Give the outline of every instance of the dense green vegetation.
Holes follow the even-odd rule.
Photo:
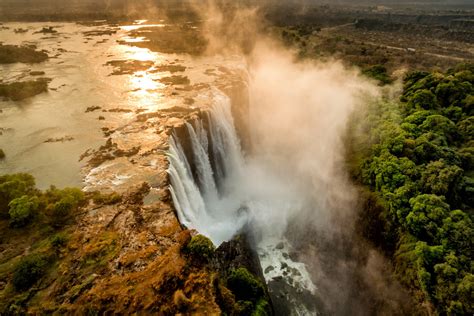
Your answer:
[[[238,263],[238,268],[233,268],[221,263],[215,248],[211,240],[202,235],[195,235],[189,241],[183,249],[186,254],[191,257],[192,261],[195,265],[207,267],[218,272],[218,276],[214,279],[214,283],[218,304],[225,315],[249,315],[258,316],[271,315],[272,313],[268,295],[262,282],[245,267]]]
[[[404,283],[416,291],[421,301],[429,301],[439,314],[461,315],[474,313],[474,279],[473,252],[474,228],[472,223],[474,200],[474,65],[462,65],[445,73],[412,72],[405,77],[401,102],[386,101],[371,105],[364,118],[363,130],[351,139],[351,150],[355,164],[351,168],[358,179],[371,188],[364,221],[370,222],[365,231],[366,235],[379,243],[394,259],[396,271]]]
[[[23,227],[35,221],[47,224],[57,228],[64,226],[78,207],[85,202],[85,195],[80,189],[74,188],[67,188],[60,190],[53,186],[49,189],[43,192],[35,188],[35,180],[30,174],[12,174],[8,175],[0,176],[0,216],[10,221],[10,226],[17,228]]]
[[[389,84],[393,82],[393,80],[388,73],[386,67],[382,65],[373,65],[375,66],[368,67],[362,71],[363,74],[368,77],[377,80],[381,86],[382,85]]]
[[[201,260],[207,261],[211,259],[214,255],[215,247],[210,239],[202,235],[197,235],[192,237],[186,248],[186,250],[192,257],[197,258]]]
[[[0,176],[0,241],[2,245],[2,256],[0,256],[0,279],[4,282],[4,286],[0,291],[0,314],[20,314],[25,311],[28,302],[42,287],[45,282],[49,282],[57,276],[58,267],[67,254],[67,250],[75,232],[74,226],[79,209],[87,204],[90,200],[94,201],[94,205],[114,204],[121,200],[121,196],[115,193],[107,194],[102,194],[98,192],[86,193],[77,188],[69,188],[59,189],[53,186],[46,190],[42,191],[36,188],[33,176],[23,173],[18,174],[9,174]]]

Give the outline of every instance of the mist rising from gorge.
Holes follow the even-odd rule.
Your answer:
[[[317,288],[314,300],[320,300],[318,307],[320,312],[338,315],[352,314],[365,315],[376,310],[391,314],[408,312],[405,304],[410,305],[405,293],[396,282],[392,282],[386,260],[356,233],[356,223],[359,209],[357,191],[350,182],[345,167],[345,150],[343,140],[350,115],[379,96],[379,87],[358,74],[358,70],[345,68],[339,61],[303,61],[276,40],[265,34],[265,22],[259,18],[257,7],[226,6],[227,12],[210,0],[206,6],[195,5],[195,10],[202,16],[204,35],[208,42],[207,55],[237,54],[245,56],[250,100],[248,127],[251,145],[245,150],[244,162],[235,176],[228,177],[224,186],[224,195],[219,202],[208,201],[209,213],[224,212],[236,214],[212,223],[207,216],[199,225],[203,227],[200,231],[220,243],[222,234],[213,234],[214,227],[227,227],[228,231],[238,232],[246,222],[259,249],[266,246],[266,238],[275,241],[287,238],[294,247],[294,258],[305,263]]]

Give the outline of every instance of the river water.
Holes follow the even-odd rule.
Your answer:
[[[195,58],[174,54],[163,54],[130,45],[146,39],[129,37],[129,32],[144,26],[160,28],[164,25],[138,21],[129,25],[110,25],[99,21],[90,25],[67,23],[6,23],[0,26],[0,41],[5,44],[32,45],[47,52],[51,59],[38,64],[17,64],[0,65],[0,78],[4,83],[33,80],[32,71],[45,72],[41,76],[51,79],[48,92],[20,101],[0,100],[0,147],[7,157],[0,161],[0,174],[26,172],[36,176],[38,188],[75,186],[91,189],[117,189],[146,181],[159,199],[169,182],[164,169],[169,158],[173,198],[181,223],[210,237],[217,244],[229,239],[245,226],[249,226],[255,240],[265,278],[276,301],[294,315],[315,314],[317,298],[326,297],[322,280],[331,283],[343,279],[338,272],[331,276],[316,265],[322,254],[302,263],[306,249],[296,250],[292,240],[286,236],[289,223],[296,216],[316,227],[324,225],[332,202],[340,202],[347,189],[329,203],[328,192],[340,191],[337,181],[333,181],[334,160],[340,158],[335,150],[345,118],[341,113],[348,113],[352,97],[349,88],[358,87],[346,73],[333,66],[312,69],[291,64],[266,52],[263,56],[263,70],[250,72],[250,94],[254,93],[250,112],[254,111],[254,127],[265,131],[260,136],[260,152],[243,153],[230,113],[230,100],[219,88],[219,73],[229,76],[233,69],[241,81],[249,72],[239,56],[214,56]],[[138,146],[138,152],[131,156],[113,157],[96,165],[87,164],[88,160],[106,141],[117,145],[123,153]],[[210,110],[210,127],[206,130],[198,119],[180,118],[159,109],[183,107],[190,109],[203,108]],[[183,156],[179,137],[169,141],[168,129],[183,124],[183,119],[188,120],[187,129],[193,149],[193,161]],[[341,281],[333,304],[342,316],[360,301],[352,304],[354,292],[344,298],[340,292],[348,283]],[[170,78],[174,73],[158,70],[159,65],[183,66],[187,71],[180,72],[190,83],[179,86],[160,79]],[[106,63],[132,61],[138,66],[118,69]],[[323,84],[349,77],[341,88]],[[340,258],[342,275],[348,274],[346,258]],[[45,27],[52,27],[58,32],[51,34],[37,33]],[[190,163],[198,170],[198,178],[192,178]],[[220,156],[221,165],[210,160]],[[19,28],[28,30],[22,33],[14,32]],[[141,121],[142,114],[151,114]]]
[[[156,80],[163,75],[140,70],[127,74],[110,76],[113,68],[105,63],[114,60],[127,60],[152,61],[158,64],[177,56],[167,56],[152,52],[149,49],[120,44],[116,41],[134,41],[126,36],[129,30],[139,27],[145,21],[139,21],[134,25],[116,27],[100,23],[96,25],[84,25],[73,23],[4,23],[0,32],[0,41],[4,44],[27,45],[35,45],[38,50],[46,50],[51,59],[37,64],[26,64],[20,63],[0,65],[0,77],[5,82],[32,80],[38,78],[30,75],[30,71],[44,71],[43,77],[50,78],[49,91],[21,101],[0,100],[0,127],[2,131],[0,138],[0,147],[6,154],[6,159],[0,162],[0,173],[28,172],[34,175],[40,188],[44,188],[52,184],[60,187],[67,186],[83,186],[83,178],[80,170],[85,164],[78,159],[86,150],[97,147],[104,142],[101,128],[125,122],[134,116],[130,113],[151,111],[167,106],[161,91],[165,86]],[[51,34],[36,33],[43,28],[53,26],[57,33]],[[111,109],[129,110],[129,112],[105,112]],[[14,33],[17,28],[28,29],[23,33]],[[86,113],[88,107],[100,107],[99,109]],[[103,116],[105,120],[98,120],[99,116]],[[116,32],[111,35],[108,31]]]

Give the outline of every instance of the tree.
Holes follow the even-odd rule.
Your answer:
[[[28,224],[35,215],[38,208],[38,199],[36,196],[30,197],[25,195],[19,198],[16,198],[9,203],[9,207],[10,225],[14,227],[22,227]]]
[[[472,116],[460,121],[457,125],[457,129],[465,141],[469,141],[474,139],[474,117]]]
[[[452,141],[456,136],[457,132],[456,125],[451,120],[444,116],[440,115],[429,115],[423,122],[420,126],[421,131],[426,132],[430,132],[435,133],[443,137],[446,137],[447,141]]]
[[[46,258],[42,256],[37,254],[33,254],[23,258],[20,261],[16,266],[14,270],[12,281],[14,288],[19,291],[27,290],[29,288],[34,284],[44,275],[47,262]]]
[[[421,240],[436,242],[439,231],[443,223],[443,221],[449,214],[449,205],[446,203],[444,198],[433,194],[422,194],[410,199],[410,205],[412,209],[406,219],[406,227],[409,232]]]
[[[442,232],[440,236],[441,242],[448,248],[465,255],[470,258],[472,258],[474,254],[474,227],[471,218],[464,212],[460,210],[455,210],[450,212],[449,216],[443,220]]]
[[[17,174],[11,174],[0,176],[0,216],[7,218],[9,217],[9,204],[13,199],[21,197],[25,195],[30,195],[36,193],[35,185],[35,181],[32,175],[22,173]]]
[[[435,93],[442,106],[447,107],[451,105],[456,105],[460,104],[462,100],[466,98],[467,95],[473,91],[472,85],[467,81],[461,82],[454,78],[449,78],[448,81],[439,83],[436,88]]]
[[[451,165],[446,163],[444,159],[441,160],[430,162],[423,171],[421,175],[421,181],[424,192],[433,194],[438,195],[443,195],[448,196],[454,194],[454,190],[459,182],[460,182],[463,174],[463,169],[455,165]]]
[[[430,90],[426,89],[422,89],[415,92],[408,100],[407,106],[408,106],[409,111],[412,111],[418,109],[430,110],[434,110],[439,108],[439,104],[436,98],[436,97]]]
[[[45,192],[44,197],[48,205],[46,209],[46,214],[49,215],[50,221],[52,225],[56,227],[60,227],[64,225],[70,218],[74,210],[78,208],[85,201],[85,197],[83,192],[79,189],[75,188],[67,188],[60,190],[52,186],[48,191]]]

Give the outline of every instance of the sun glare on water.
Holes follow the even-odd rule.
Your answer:
[[[127,55],[127,58],[132,60],[149,61],[157,61],[158,57],[157,54],[156,54],[152,52],[147,49],[144,49],[136,47],[131,47],[131,48]]]
[[[154,81],[151,75],[145,71],[140,71],[135,73],[135,75],[130,77],[130,85],[132,89],[150,90],[154,90],[158,88],[158,82]]]

